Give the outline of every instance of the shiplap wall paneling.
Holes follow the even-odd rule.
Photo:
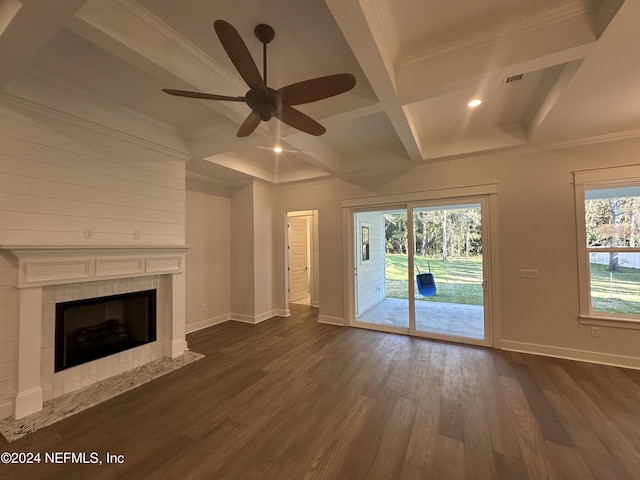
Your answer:
[[[62,133],[49,124],[0,106],[0,220],[1,229],[0,244],[45,244],[56,243],[79,244],[89,242],[104,244],[146,243],[151,244],[184,244],[185,219],[184,160],[152,148],[144,149],[132,142],[117,141],[107,135]]]

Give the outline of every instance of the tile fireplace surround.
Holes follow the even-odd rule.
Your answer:
[[[183,354],[186,348],[185,331],[185,289],[184,270],[186,245],[170,246],[163,245],[141,246],[23,246],[1,245],[0,249],[10,252],[17,260],[18,272],[17,287],[19,294],[17,369],[16,393],[14,407],[14,418],[19,419],[42,409],[43,402],[163,357],[175,358]],[[157,289],[157,341],[62,371],[54,374],[54,337],[55,303],[139,291]]]

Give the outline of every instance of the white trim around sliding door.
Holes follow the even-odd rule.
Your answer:
[[[483,214],[483,236],[488,247],[484,253],[484,278],[488,283],[489,292],[485,297],[485,307],[488,320],[485,324],[485,338],[481,342],[471,339],[442,336],[435,334],[428,336],[430,338],[453,341],[460,341],[469,344],[500,347],[500,330],[499,294],[500,288],[498,274],[497,196],[498,192],[496,183],[470,185],[398,194],[393,194],[347,199],[342,202],[343,214],[343,248],[346,255],[344,273],[346,309],[345,324],[352,326],[361,326],[355,320],[355,286],[353,280],[355,250],[354,245],[355,238],[353,216],[358,212],[393,207],[403,207],[412,212],[415,205],[427,203],[444,203],[455,204],[468,202],[481,203]],[[378,330],[409,334],[409,329],[380,328]],[[412,282],[410,278],[410,293],[414,291]],[[409,259],[409,267],[413,266],[413,260]],[[409,309],[413,309],[412,302]]]

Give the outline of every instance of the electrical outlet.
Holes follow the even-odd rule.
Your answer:
[[[600,337],[600,327],[594,326],[592,326],[591,329],[591,336],[594,337]]]
[[[85,229],[84,232],[84,238],[88,239],[92,239],[94,236],[93,230],[89,229]]]
[[[523,279],[538,279],[539,277],[539,271],[536,269],[520,269],[519,272],[519,277]]]
[[[206,304],[203,303],[201,306],[201,311],[204,312],[206,311]]]
[[[333,300],[327,300],[327,305],[330,309],[331,308],[333,304],[332,301]]]

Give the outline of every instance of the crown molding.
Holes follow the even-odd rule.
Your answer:
[[[547,143],[530,143],[506,147],[486,152],[472,152],[461,154],[429,159],[420,165],[439,164],[452,164],[463,163],[507,157],[517,155],[522,155],[539,152],[551,152],[569,148],[579,147],[596,144],[634,139],[640,138],[640,130],[633,130],[631,131],[621,132],[588,137],[566,141],[553,142]]]
[[[400,43],[397,31],[393,22],[392,21],[393,17],[389,3],[387,0],[371,0],[372,6],[372,10],[377,18],[377,22],[380,27],[387,50],[395,66],[397,62],[400,49]]]
[[[618,132],[593,136],[580,139],[561,142],[555,142],[535,147],[535,151],[558,150],[568,148],[602,143],[640,138],[640,130],[628,130],[630,131]]]
[[[574,0],[519,19],[510,20],[505,28],[493,28],[458,37],[454,40],[426,50],[402,56],[398,59],[397,70],[400,75],[430,65],[441,62],[452,57],[471,53],[491,46],[535,31],[547,26],[563,22],[576,17],[586,17],[593,11],[585,9],[583,0]]]

